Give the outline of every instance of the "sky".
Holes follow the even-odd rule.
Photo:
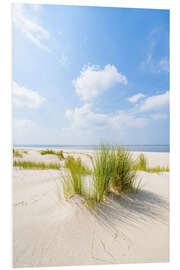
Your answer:
[[[169,144],[169,98],[170,94],[169,83],[169,10],[163,10],[96,7],[28,4],[12,4],[13,52],[13,76],[12,89],[13,111],[13,144],[63,144],[78,145],[97,144],[104,142],[119,144]]]

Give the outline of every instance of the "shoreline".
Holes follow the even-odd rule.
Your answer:
[[[87,147],[82,145],[82,147],[78,145],[76,146],[64,146],[60,147],[57,145],[45,145],[39,146],[41,145],[34,146],[29,145],[21,146],[13,145],[13,148],[18,149],[36,149],[40,150],[49,149],[64,150],[64,151],[68,150],[75,151],[98,151],[98,146],[97,144],[95,148],[91,147]],[[170,153],[170,147],[169,145],[122,145],[123,148],[131,152],[151,152],[166,153]],[[161,147],[166,146],[168,149],[168,151],[163,151],[157,150],[157,148],[159,146]],[[149,149],[146,150],[146,147],[156,147],[156,149],[151,150]],[[142,148],[140,149],[134,149],[132,148],[137,147]]]

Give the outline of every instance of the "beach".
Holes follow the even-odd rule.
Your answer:
[[[83,200],[80,196],[76,195],[69,199],[59,198],[57,188],[58,183],[62,180],[62,169],[58,170],[51,170],[23,169],[17,167],[13,167],[13,267],[31,267],[105,264],[169,262],[169,172],[151,173],[143,171],[137,171],[138,178],[143,180],[141,190],[137,193],[126,193],[119,196],[115,194],[110,194],[95,210],[86,207]],[[14,157],[14,160],[20,160],[49,163],[57,163],[64,167],[64,160],[60,160],[56,155],[41,155],[40,151],[41,149],[21,148],[22,157]],[[150,166],[169,166],[169,153],[144,152]],[[71,150],[63,149],[65,159],[68,155],[72,155],[76,158],[80,157],[83,163],[90,167],[92,166],[89,155],[94,155],[94,150]],[[140,152],[132,152],[134,160],[139,156]],[[24,149],[27,153],[23,153]]]

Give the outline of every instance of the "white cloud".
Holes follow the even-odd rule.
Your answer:
[[[26,5],[24,4],[13,4],[13,21],[16,27],[25,35],[27,39],[31,40],[34,44],[43,49],[49,52],[50,52],[49,48],[41,42],[43,41],[41,40],[48,40],[50,36],[49,32],[42,26],[36,21],[38,20],[34,18],[36,17],[31,18],[27,17],[26,10],[27,12]],[[37,14],[37,10],[36,8],[36,12]]]
[[[169,103],[169,91],[159,95],[149,97],[144,100],[139,104],[136,104],[134,108],[129,110],[118,110],[112,113],[107,114],[103,113],[98,113],[93,110],[92,104],[87,103],[80,107],[77,107],[73,110],[67,110],[66,115],[67,119],[71,121],[71,129],[84,130],[104,130],[102,131],[114,130],[114,131],[127,129],[131,127],[142,128],[146,126],[150,121],[155,120],[159,120],[168,118],[167,113],[161,112],[156,113],[152,114],[153,113],[143,116],[144,112],[154,110],[163,110]],[[139,93],[138,98],[134,98],[133,102],[139,98],[143,98],[145,96]]]
[[[86,104],[81,107],[76,108],[72,111],[68,110],[66,111],[66,115],[69,120],[72,120],[72,128],[82,128],[87,129],[85,128],[100,129],[105,128],[109,129],[118,130],[128,127],[143,127],[148,123],[148,119],[147,119],[143,117],[137,117],[134,115],[126,111],[116,111],[115,113],[111,114],[106,114],[96,113],[92,111],[92,105],[90,104]]]
[[[135,103],[140,99],[145,97],[145,95],[141,93],[139,93],[135,95],[130,97],[129,99],[128,97],[128,101],[132,103]]]
[[[147,119],[149,118],[141,117],[137,116],[126,111],[119,111],[111,118],[110,119],[111,127],[113,127],[115,129],[121,129],[123,127],[127,128],[128,127],[137,127],[141,128],[147,125],[149,120]]]
[[[13,87],[12,91],[13,95],[13,101],[16,106],[18,106],[23,107],[23,106],[31,108],[37,108],[41,106],[46,99],[38,94],[38,92],[31,90],[19,85],[15,82],[13,82]]]
[[[149,116],[154,120],[156,120],[167,119],[168,117],[168,115],[167,114],[163,114],[159,113],[157,114],[153,114]]]
[[[168,105],[169,103],[169,91],[167,91],[163,94],[162,94],[154,96],[149,97],[144,101],[140,104],[139,111],[142,112],[152,110],[156,110],[164,107]]]
[[[76,80],[73,80],[73,85],[75,86],[76,92],[82,99],[86,101],[94,98],[101,94],[108,89],[114,86],[115,84],[120,83],[127,85],[128,82],[126,76],[122,74],[118,71],[114,65],[107,64],[104,68],[105,69],[101,69],[97,66],[93,66],[95,65],[85,67],[81,70],[80,75]]]
[[[91,111],[92,105],[90,104],[86,104],[81,107],[73,109],[75,110],[73,111],[71,111],[71,116],[69,111],[68,115],[69,113],[69,117],[70,119],[70,115],[73,120],[73,127],[79,127],[77,126],[84,127],[92,126],[97,126],[101,127],[107,125],[108,119],[108,117],[104,114],[97,114]]]

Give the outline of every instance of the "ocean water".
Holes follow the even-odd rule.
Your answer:
[[[42,145],[28,144],[23,145],[19,144],[14,144],[14,147],[34,148],[53,148],[64,149],[83,150],[96,150],[98,149],[98,145],[47,145]],[[120,145],[123,147],[131,151],[144,152],[169,152],[170,150],[170,146],[168,145]]]

